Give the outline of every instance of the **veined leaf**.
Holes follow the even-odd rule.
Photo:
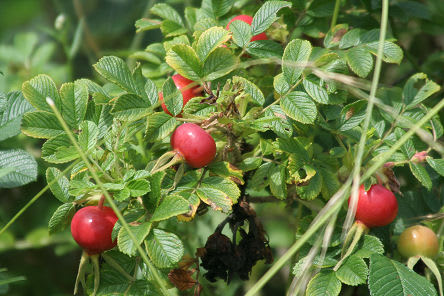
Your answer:
[[[373,68],[373,59],[370,53],[367,48],[361,47],[353,47],[347,51],[346,58],[348,64],[353,72],[357,74],[358,76],[363,78],[367,77]]]
[[[164,138],[170,134],[175,128],[178,122],[175,118],[163,112],[157,112],[148,117],[146,135],[149,141],[155,141],[160,140]]]
[[[226,75],[235,69],[238,63],[238,59],[228,48],[218,47],[209,55],[204,64],[203,70],[204,80],[211,81]]]
[[[79,155],[76,149],[72,144],[69,138],[66,134],[62,134],[50,139],[43,144],[42,149],[42,158],[51,163],[65,163],[77,159]]]
[[[51,138],[64,133],[64,131],[55,114],[45,111],[33,111],[25,114],[22,121],[22,132],[27,135],[31,137],[38,138]]]
[[[227,212],[231,209],[232,205],[237,202],[237,200],[240,194],[240,191],[236,184],[232,181],[224,178],[218,177],[208,177],[203,180],[200,186],[196,191],[197,194],[201,200],[212,207],[212,209]]]
[[[346,285],[355,286],[365,283],[367,278],[368,272],[367,265],[363,259],[354,255],[352,255],[346,259],[343,265],[337,270],[336,275],[339,280]]]
[[[330,270],[323,270],[312,278],[309,283],[307,287],[306,295],[311,296],[326,296],[324,295],[334,296],[339,295],[342,286],[340,281],[336,277],[334,272]]]
[[[296,83],[300,77],[303,71],[305,66],[305,62],[307,62],[310,56],[312,49],[310,42],[305,40],[293,39],[287,46],[284,51],[282,59],[282,71],[285,79],[290,86]]]
[[[232,37],[235,44],[242,48],[244,48],[250,41],[252,37],[251,29],[250,25],[244,22],[239,20],[234,20],[230,25],[229,29],[232,33]]]
[[[171,77],[170,77],[164,82],[163,87],[163,100],[169,112],[174,116],[178,115],[182,110],[183,106],[183,98],[182,94],[179,90]]]
[[[167,53],[166,58],[166,62],[181,75],[191,80],[196,81],[200,80],[203,75],[202,64],[193,48],[187,45],[180,44],[172,47]]]
[[[403,98],[404,102],[407,106],[407,109],[411,109],[415,107],[423,101],[432,95],[440,90],[440,86],[434,82],[428,79],[426,74],[422,73],[418,73],[410,77],[406,83],[403,90]],[[424,80],[424,84],[421,84],[421,86],[418,90],[417,86],[421,80]]]
[[[412,173],[418,180],[421,184],[429,190],[433,189],[432,188],[432,181],[430,177],[430,176],[425,168],[425,167],[420,164],[416,164],[411,162],[409,162],[409,166]]]
[[[98,73],[106,79],[111,82],[117,85],[128,92],[135,94],[142,95],[143,90],[138,89],[137,85],[133,78],[133,76],[128,67],[126,63],[120,58],[113,56],[104,56],[95,64],[93,66]]]
[[[164,3],[160,3],[156,4],[150,9],[151,13],[155,14],[164,19],[172,21],[183,26],[184,24],[182,19],[179,13],[173,8],[169,5]]]
[[[17,149],[18,150],[12,150],[0,151],[0,171],[6,170],[7,174],[3,175],[0,179],[0,188],[11,188],[18,187],[36,180],[37,176],[37,163],[33,157],[28,153],[26,151]]]
[[[401,48],[399,46],[392,42],[388,41],[384,41],[383,48],[383,54],[382,58],[383,62],[400,64],[403,58],[403,52]],[[378,46],[379,42],[373,42],[365,45],[369,50],[372,54],[377,55]]]
[[[444,159],[434,159],[430,157],[427,157],[426,159],[428,164],[439,174],[442,176],[444,176]]]
[[[81,148],[86,152],[94,148],[97,143],[98,139],[99,130],[97,126],[94,122],[90,121],[85,121],[80,124],[79,129],[80,127],[80,134],[79,132],[78,142]]]
[[[70,225],[71,220],[75,213],[75,205],[72,203],[65,203],[60,206],[57,209],[53,214],[49,221],[48,226],[49,234],[53,234],[57,232],[62,231],[69,225]]]
[[[397,296],[401,295],[406,296],[410,295],[421,296],[433,296],[438,294],[432,284],[425,278],[419,275],[402,264],[396,261],[388,259],[385,256],[374,254],[370,258],[370,269],[368,281],[368,284],[371,295],[378,296]],[[390,286],[390,290],[386,288]]]
[[[175,216],[189,212],[189,202],[182,197],[178,195],[173,195],[166,196],[165,198],[156,209],[153,215],[150,220],[152,222],[156,222],[168,219]]]
[[[133,241],[124,227],[121,227],[118,234],[117,243],[119,250],[123,253],[130,256],[135,256],[137,249],[137,245],[141,245],[150,232],[152,224],[149,222],[145,222],[139,225],[130,225],[129,227],[136,239],[136,242]]]
[[[175,234],[166,232],[160,229],[153,229],[145,242],[148,255],[156,266],[156,267],[161,268],[169,268],[173,266],[180,261],[183,255],[184,251],[184,247],[182,242]]]
[[[196,47],[196,51],[197,55],[202,62],[205,62],[209,54],[221,45],[230,39],[230,35],[229,32],[221,27],[212,27],[201,34],[197,42]]]
[[[281,59],[284,52],[282,48],[282,45],[272,40],[258,40],[248,43],[248,44],[246,48],[246,51],[250,54],[256,57],[261,58],[277,58]]]
[[[33,108],[29,102],[25,100],[25,99],[21,92],[17,91],[15,92],[11,92],[5,95],[5,99],[0,101],[3,101],[4,103],[0,108],[0,141],[4,140],[8,138],[16,135],[20,133],[20,128],[22,120],[23,115],[27,112],[33,109]]]
[[[251,25],[252,29],[252,35],[256,35],[264,31],[273,23],[278,19],[276,15],[279,10],[285,7],[291,7],[292,3],[285,1],[266,1],[261,7],[255,14]]]
[[[312,99],[321,104],[329,104],[329,97],[326,89],[318,84],[320,83],[315,81],[313,78],[308,78],[308,77],[303,80],[303,85],[306,91]]]
[[[59,200],[64,203],[68,202],[70,199],[69,192],[69,180],[64,176],[60,170],[54,167],[49,167],[46,171],[46,179],[48,184],[52,184],[49,187],[54,196]]]
[[[280,105],[283,111],[291,118],[297,121],[305,124],[309,124],[313,123],[316,118],[317,114],[317,109],[315,104],[312,100],[306,93],[298,91],[294,91],[285,96],[281,100]]]
[[[80,81],[76,81],[73,83],[66,83],[62,85],[60,89],[60,93],[62,105],[61,113],[63,117],[67,123],[71,128],[77,128],[84,119],[86,113],[88,98],[88,90],[87,86]]]
[[[32,106],[33,105],[36,109],[51,112],[53,111],[46,101],[47,96],[54,101],[55,105],[60,112],[61,108],[61,102],[60,97],[55,84],[53,80],[49,76],[44,74],[41,74],[23,83],[22,87],[22,91],[24,96]]]
[[[124,94],[116,99],[113,107],[112,112],[115,117],[120,120],[131,121],[135,121],[146,116],[152,112],[152,111],[146,101],[143,100],[140,96],[133,94]],[[157,93],[155,97],[157,99]]]
[[[236,84],[240,84],[245,93],[246,93],[251,97],[254,102],[262,106],[265,102],[265,98],[262,92],[255,84],[244,78],[239,76],[234,76],[233,79],[233,83]]]

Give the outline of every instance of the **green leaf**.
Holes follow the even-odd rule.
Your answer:
[[[203,80],[210,81],[214,80],[223,76],[233,71],[238,64],[238,59],[232,52],[232,51],[227,48],[219,47],[214,50],[208,57],[204,63],[203,72],[204,77]]]
[[[283,54],[283,50],[282,45],[272,40],[258,40],[248,43],[248,44],[246,48],[246,51],[250,54],[256,57],[261,58],[277,58],[281,59]]]
[[[130,192],[130,196],[135,197],[143,196],[144,195],[150,191],[150,183],[147,181],[143,179],[138,179],[140,180],[134,180],[129,182],[126,186],[126,188],[128,188]]]
[[[444,159],[434,159],[430,157],[427,157],[426,159],[428,164],[439,174],[442,176],[444,176]]]
[[[322,177],[320,173],[316,172],[314,176],[310,178],[307,185],[301,186],[296,187],[296,191],[300,198],[307,200],[312,200],[318,196],[322,189]]]
[[[173,116],[175,116],[182,112],[183,104],[183,97],[181,91],[179,90],[171,77],[169,77],[164,83],[162,88],[163,90],[163,99],[165,104],[167,108]]]
[[[330,270],[323,270],[312,278],[308,284],[306,294],[308,296],[323,296],[327,295],[330,296],[334,296],[339,295],[342,286],[340,281],[336,277],[334,272]]]
[[[286,47],[282,59],[282,71],[285,79],[289,85],[295,84],[299,79],[303,72],[305,65],[309,58],[312,50],[312,47],[309,41],[297,39],[293,39]]]
[[[434,275],[438,283],[439,290],[439,294],[442,295],[443,295],[443,289],[442,278],[441,273],[438,267],[436,262],[434,260],[427,257],[421,256],[421,259],[427,267]]]
[[[347,63],[353,72],[357,74],[358,76],[363,78],[367,77],[373,68],[373,59],[370,53],[367,48],[361,47],[353,47],[347,51],[346,55],[346,59]]]
[[[382,58],[383,62],[400,64],[403,58],[403,52],[401,48],[399,46],[392,42],[386,41],[384,41],[383,48],[383,54]],[[368,50],[373,54],[376,56],[377,54],[378,46],[379,42],[373,42],[365,45]]]
[[[151,141],[157,141],[162,139],[168,136],[175,128],[178,123],[178,121],[174,118],[164,112],[155,113],[148,117],[147,122],[147,126],[146,137]]]
[[[57,232],[63,231],[69,225],[70,225],[71,220],[75,213],[75,207],[74,203],[65,203],[60,206],[57,209],[53,214],[49,221],[48,226],[49,234],[53,234]]]
[[[210,163],[207,167],[211,173],[212,173],[225,178],[230,178],[230,179],[238,184],[244,184],[243,175],[242,170],[241,170],[237,168],[233,165],[228,162],[224,161],[216,161],[218,162],[212,161],[214,162]]]
[[[139,96],[134,94],[124,94],[117,98],[114,104],[112,111],[111,111],[115,117],[120,120],[129,121],[135,121],[144,117],[148,115],[153,111],[149,108],[149,104],[145,101]],[[156,98],[158,101],[157,93]]]
[[[47,96],[54,101],[55,105],[60,112],[61,108],[61,102],[60,97],[55,84],[53,80],[49,76],[44,74],[40,74],[32,79],[23,83],[22,87],[22,91],[24,96],[32,106],[33,105],[36,109],[45,111],[52,112],[52,110],[46,101]]]
[[[184,24],[182,19],[179,13],[173,8],[169,5],[164,3],[160,3],[156,4],[150,9],[151,13],[152,13],[166,20],[169,20],[183,26]]]
[[[26,113],[23,117],[22,124],[22,132],[28,136],[36,138],[42,138],[46,139],[51,138],[64,133],[64,130],[56,116],[52,113],[45,111],[34,111]]]
[[[286,96],[281,99],[280,105],[283,111],[291,118],[297,121],[305,124],[309,124],[314,123],[317,115],[317,109],[315,104],[312,100],[305,92],[295,91],[290,93]]]
[[[218,177],[208,177],[203,180],[200,186],[196,191],[197,194],[202,201],[211,206],[212,210],[217,210],[227,212],[231,209],[232,205],[237,202],[237,200],[240,195],[240,191],[236,184],[232,181],[224,178]]]
[[[438,295],[432,284],[426,279],[408,268],[402,264],[398,262],[377,254],[373,254],[370,258],[370,268],[368,284],[371,295],[376,296],[397,296],[402,295],[406,296],[410,295],[421,296],[429,296]]]
[[[160,171],[150,176],[149,179],[151,190],[148,194],[148,198],[144,198],[144,202],[145,206],[146,207],[148,212],[155,212],[159,204],[159,202],[161,198],[162,183],[164,178],[166,174],[164,171]]]
[[[180,74],[185,77],[189,79],[194,81],[198,81],[202,77],[203,69],[201,62],[193,48],[187,45],[180,44],[174,46],[168,51],[165,59],[169,66],[170,66]]]
[[[232,33],[232,37],[235,44],[242,48],[244,48],[250,41],[252,37],[251,29],[250,25],[244,22],[239,20],[234,20],[230,25],[229,29]]]
[[[144,89],[150,105],[153,105],[157,103],[159,99],[158,95],[158,91],[156,86],[152,80],[148,79],[147,78]]]
[[[143,18],[141,19],[140,19],[135,22],[136,32],[139,33],[144,31],[151,30],[155,29],[160,28],[161,22],[160,20],[156,19],[151,19]]]
[[[279,165],[272,168],[269,173],[270,175],[270,188],[272,195],[282,200],[286,198],[287,196],[286,176],[286,167],[282,165]]]
[[[66,83],[62,85],[60,89],[60,93],[62,105],[61,113],[63,117],[67,123],[71,128],[78,128],[81,122],[84,120],[86,112],[88,100],[88,89],[86,85],[80,81],[76,81],[73,83]]]
[[[1,177],[0,178],[0,188],[11,188],[21,186],[36,180],[37,176],[37,163],[33,157],[30,154],[23,150],[16,149],[12,150],[0,151],[0,170],[6,170],[9,172]]]
[[[363,33],[363,29],[356,28],[358,29],[353,29],[344,34],[341,39],[339,43],[339,48],[341,49],[345,49],[359,45],[361,42],[360,38],[362,33]]]
[[[337,128],[341,131],[347,131],[352,129],[360,124],[364,119],[366,114],[366,110],[367,102],[363,100],[361,101],[357,101],[346,106],[341,110],[339,121],[339,128]]]
[[[273,84],[273,86],[275,90],[278,94],[283,95],[288,92],[291,86],[288,84],[284,77],[283,73],[280,73],[274,77]]]
[[[279,137],[284,138],[288,138],[292,136],[293,130],[291,123],[286,115],[279,105],[273,105],[266,110],[265,113],[266,116],[271,116],[279,119],[277,120],[276,120],[271,123],[271,130],[273,130]]]
[[[404,87],[403,92],[403,98],[404,102],[407,106],[407,109],[411,109],[415,107],[423,101],[432,95],[440,90],[440,86],[431,80],[428,79],[426,74],[422,73],[417,73],[408,79]],[[418,83],[422,80],[424,80],[424,83]],[[421,85],[420,89],[417,85]]]
[[[197,55],[202,62],[205,62],[209,54],[221,45],[230,39],[230,35],[229,32],[221,27],[212,27],[201,34],[197,42],[196,47],[196,51]]]
[[[120,58],[113,56],[104,56],[95,64],[93,66],[98,73],[106,79],[111,82],[117,85],[124,90],[131,93],[141,95],[143,90],[138,89],[138,88],[132,74],[129,69],[125,61]]]
[[[80,131],[78,139],[78,142],[83,151],[86,152],[94,148],[97,143],[98,139],[99,130],[97,126],[94,122],[90,121],[85,121],[81,123],[79,127]]]
[[[189,202],[180,196],[175,194],[165,197],[155,211],[153,215],[150,220],[152,222],[156,222],[164,220],[186,213],[190,210],[189,206]]]
[[[363,240],[360,240],[360,243],[358,244],[357,251],[352,255],[362,258],[370,258],[371,255],[376,253],[382,255],[384,252],[384,246],[379,238],[369,235],[365,235]]]
[[[240,85],[244,92],[250,96],[253,101],[259,105],[263,105],[265,102],[265,98],[262,92],[255,84],[244,78],[239,76],[235,76],[232,78],[234,84],[240,84]]]
[[[146,246],[147,252],[149,256],[155,265],[159,268],[168,268],[172,267],[179,262],[183,255],[184,251],[184,247],[181,240],[174,234],[166,232],[160,229],[153,229],[146,241]]]
[[[229,12],[231,8],[235,2],[235,0],[211,0],[212,5],[212,9],[215,17],[220,17],[224,15]]]
[[[149,222],[145,222],[139,225],[130,225],[129,227],[136,239],[135,243],[131,238],[129,234],[124,227],[121,227],[118,234],[117,243],[119,250],[123,253],[129,256],[133,256],[136,255],[137,245],[141,245],[150,232],[152,224]]]
[[[420,164],[409,162],[409,166],[412,173],[418,180],[421,184],[429,190],[433,189],[432,188],[432,181],[425,167]]]
[[[68,202],[70,199],[69,192],[69,181],[63,174],[60,170],[54,167],[49,167],[46,171],[46,180],[52,193],[57,199],[64,203]]]
[[[25,99],[21,92],[15,91],[16,92],[11,92],[5,95],[5,100],[0,100],[4,102],[4,104],[0,104],[0,142],[8,138],[16,135],[20,133],[20,128],[23,116],[27,112],[33,109],[33,108]]]
[[[251,26],[252,28],[252,35],[256,35],[266,30],[273,23],[278,19],[276,15],[279,10],[285,7],[291,7],[292,4],[290,2],[282,1],[266,1],[255,14],[253,18]]]
[[[73,147],[69,138],[66,134],[62,134],[50,139],[43,144],[42,149],[42,158],[47,161],[51,163],[65,163],[73,160],[78,158],[79,154],[74,146]]]
[[[348,257],[342,266],[337,270],[336,275],[339,280],[346,285],[355,286],[365,283],[367,278],[368,273],[368,269],[366,263],[362,258],[353,255]]]
[[[319,81],[316,81],[312,78],[306,78],[303,80],[303,84],[304,88],[310,97],[317,102],[321,104],[329,104],[329,97],[326,88],[321,86]]]

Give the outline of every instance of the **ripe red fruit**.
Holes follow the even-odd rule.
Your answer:
[[[230,25],[233,21],[238,20],[242,21],[250,25],[251,26],[253,19],[251,16],[247,15],[240,15],[235,17],[230,20],[226,27],[226,30],[229,30]],[[252,37],[250,41],[264,40],[268,40],[268,39],[267,35],[263,32],[259,34]]]
[[[183,99],[183,106],[185,106],[188,102],[190,100],[195,97],[200,95],[201,93],[201,88],[198,86],[189,87],[190,83],[191,84],[195,82],[184,77],[179,74],[174,74],[172,78],[177,88],[181,91]],[[161,103],[161,106],[165,113],[169,114],[171,117],[172,115],[168,110],[164,102],[163,95],[161,91],[159,94],[159,99]]]
[[[402,256],[406,257],[410,257],[420,255],[432,258],[436,256],[439,250],[439,246],[438,239],[436,235],[430,228],[420,225],[416,225],[408,228],[403,231],[399,238],[398,243],[398,250]]]
[[[186,123],[179,126],[174,132],[171,137],[171,141],[170,142],[173,149],[175,151],[191,166],[195,168],[200,168],[205,166],[211,162],[214,158],[216,153],[216,147],[214,139],[204,130],[196,124]]]
[[[358,201],[356,212],[355,219],[363,223],[368,227],[383,226],[390,224],[396,217],[398,210],[398,203],[394,194],[389,190],[383,186],[375,183],[368,191],[365,191],[364,185],[360,185]]]
[[[76,212],[71,221],[71,232],[74,239],[89,255],[99,254],[114,247],[118,241],[112,241],[112,231],[114,226],[118,219],[113,210],[109,207],[87,206]]]

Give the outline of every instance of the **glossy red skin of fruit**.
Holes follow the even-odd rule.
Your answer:
[[[188,87],[191,83],[195,82],[184,77],[179,74],[174,74],[172,78],[177,88],[181,91],[183,99],[183,106],[185,106],[188,102],[188,101],[197,96],[201,95],[201,91],[199,87],[199,86]],[[164,102],[163,95],[161,91],[159,94],[159,99],[161,103],[161,106],[165,113],[169,114],[171,117],[172,115],[168,110]]]
[[[253,19],[251,16],[247,15],[240,15],[235,17],[230,20],[226,27],[226,30],[229,30],[230,25],[233,21],[238,20],[242,21],[250,25],[251,26]],[[250,41],[267,40],[269,40],[268,39],[267,35],[263,32],[259,34],[252,37]]]
[[[112,231],[114,226],[118,219],[113,210],[109,207],[104,206],[100,208],[97,206],[87,206],[76,212],[71,221],[71,233],[75,241],[90,255],[99,254],[107,250],[112,249],[116,244],[118,240],[112,241]]]
[[[439,248],[439,244],[438,239],[435,233],[430,228],[420,225],[416,225],[408,228],[403,231],[399,238],[398,243],[398,250],[402,256],[406,257],[410,257],[420,255],[432,258],[438,254]]]
[[[216,153],[216,147],[214,139],[204,130],[196,124],[188,123],[184,123],[177,128],[172,134],[170,143],[174,151],[180,154],[191,167],[196,168],[200,168],[205,166],[211,162],[214,158]]]
[[[384,186],[377,184],[371,186],[369,190],[365,191],[364,185],[361,185],[359,192],[358,202],[356,211],[355,220],[362,222],[368,227],[384,226],[390,224],[395,219],[398,212],[398,203],[394,194]],[[350,204],[350,197],[349,202]]]

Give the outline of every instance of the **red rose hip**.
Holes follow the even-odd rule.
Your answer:
[[[195,168],[200,168],[205,166],[211,162],[214,158],[216,153],[216,147],[214,139],[204,130],[196,124],[186,123],[179,126],[172,135],[170,143],[174,151],[184,158],[189,165]]]
[[[181,91],[183,99],[183,106],[185,106],[188,102],[190,100],[195,97],[199,96],[201,93],[201,89],[199,86],[195,86],[191,87],[189,85],[195,82],[184,77],[179,74],[174,74],[172,78],[177,88]],[[164,102],[163,95],[161,91],[159,94],[159,99],[161,103],[161,106],[165,113],[169,114],[171,117],[172,115],[167,108]]]
[[[251,26],[253,19],[251,16],[247,15],[240,15],[235,17],[230,20],[226,27],[226,30],[229,30],[230,26],[230,24],[234,21],[239,20],[244,22],[250,25]],[[256,35],[252,37],[250,41],[267,40],[269,40],[268,39],[267,35],[263,32],[261,33]]]
[[[71,222],[71,232],[74,239],[89,255],[101,254],[102,252],[113,248],[117,242],[112,240],[112,231],[114,226],[118,219],[113,210],[109,207],[87,206],[76,212]]]
[[[362,222],[368,227],[383,226],[390,224],[396,217],[398,210],[398,203],[394,194],[384,186],[377,184],[371,186],[369,190],[365,191],[364,185],[360,186],[357,206],[355,220]]]

